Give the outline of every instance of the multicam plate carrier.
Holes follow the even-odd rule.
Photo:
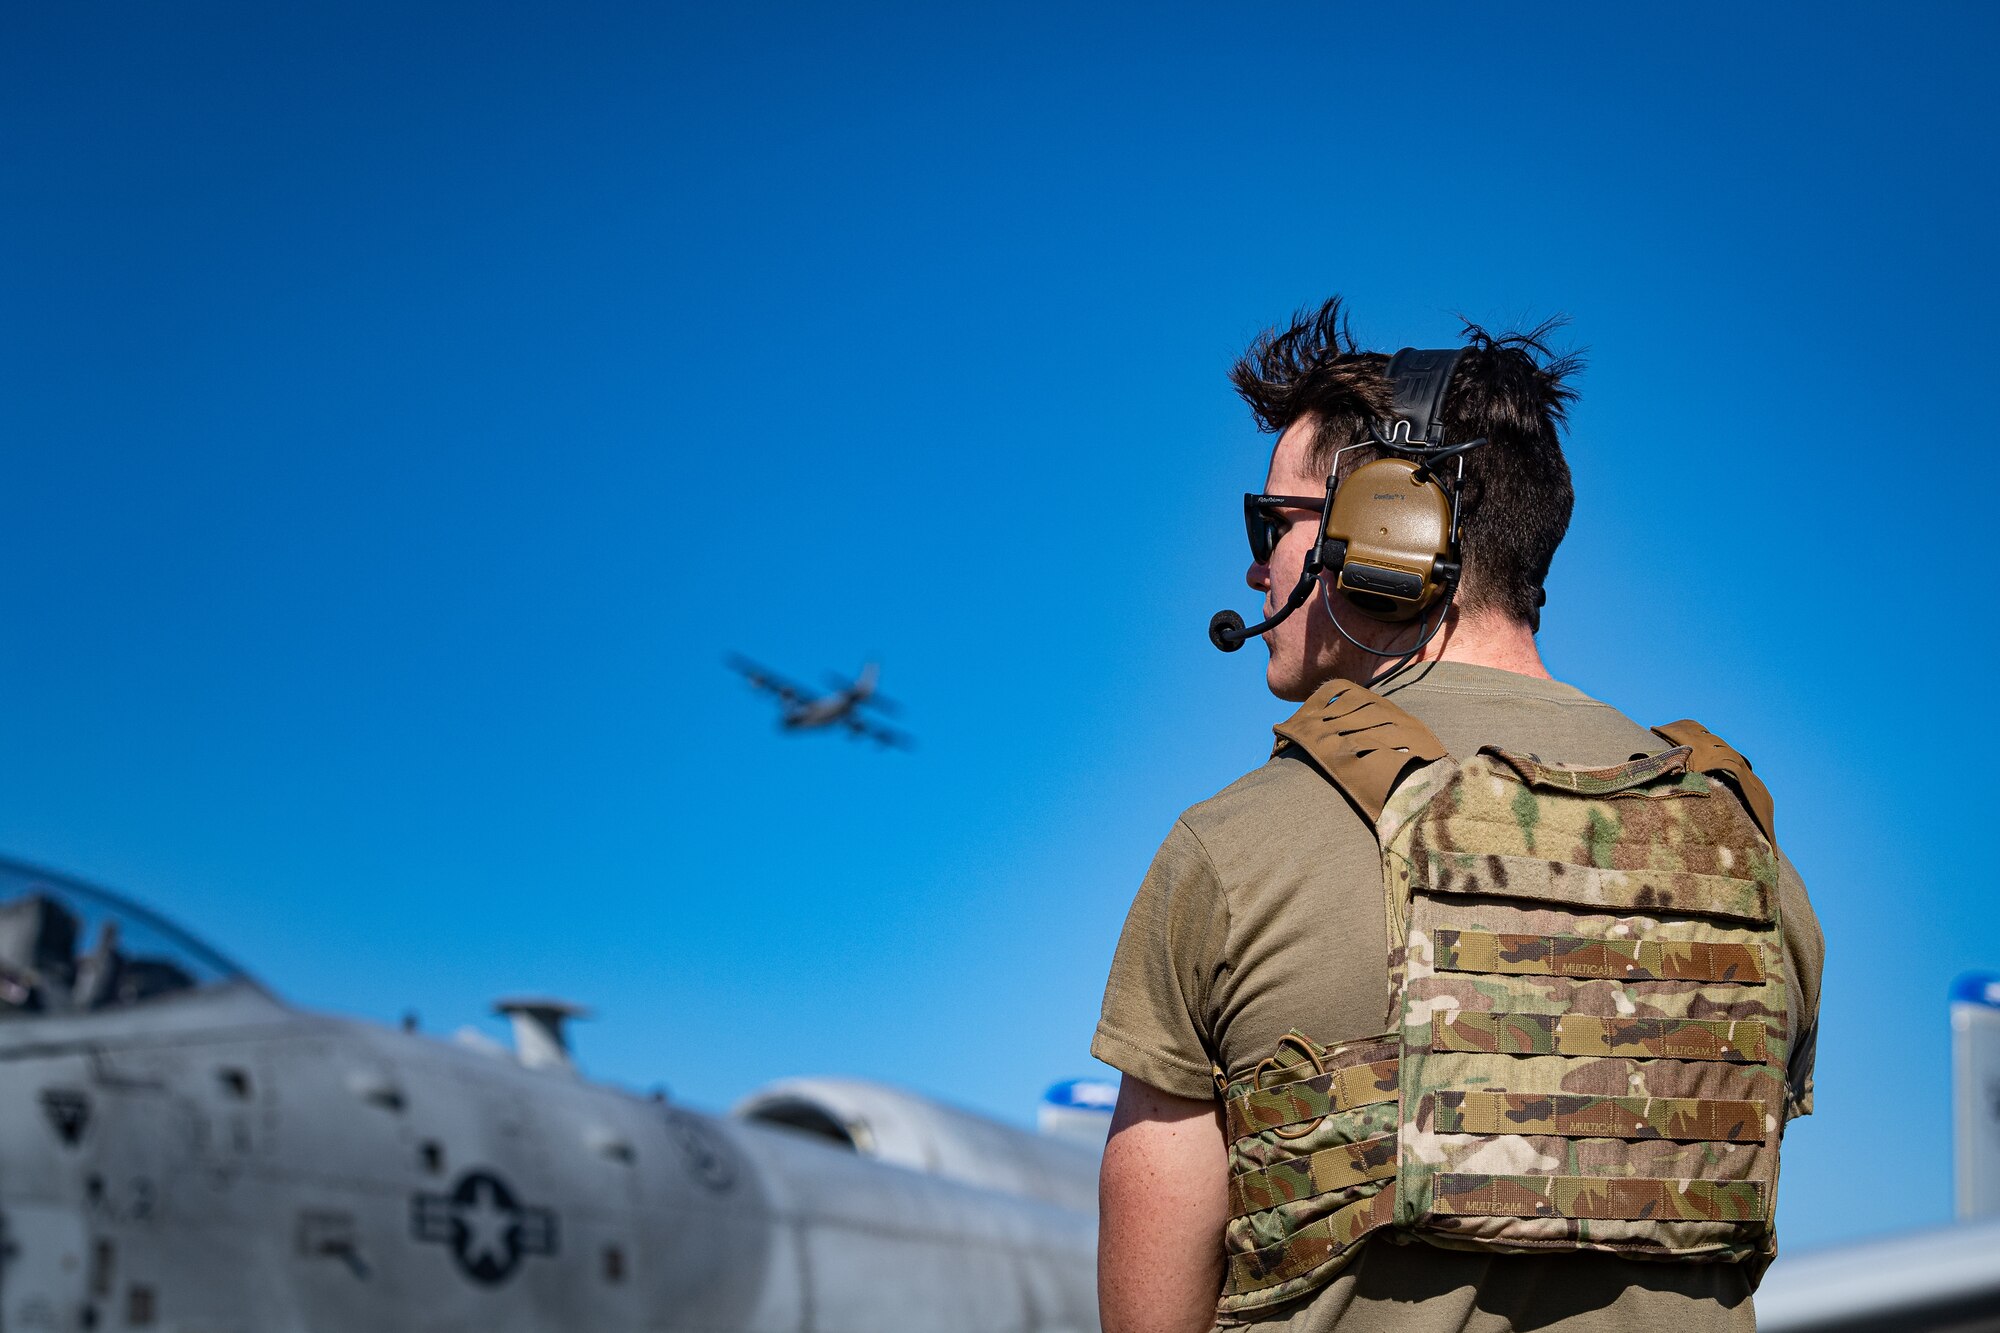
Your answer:
[[[1247,1313],[1297,1298],[1329,1280],[1372,1232],[1454,1248],[1516,1253],[1589,1249],[1669,1261],[1769,1261],[1789,1032],[1770,797],[1740,756],[1691,721],[1658,730],[1674,748],[1603,770],[1558,766],[1488,747],[1460,765],[1415,718],[1359,686],[1337,681],[1279,730],[1280,746],[1295,744],[1376,824],[1389,913],[1391,1032],[1329,1048],[1294,1032],[1272,1057],[1222,1083],[1232,1171],[1223,1314]]]

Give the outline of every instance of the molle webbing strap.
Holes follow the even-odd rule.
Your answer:
[[[1339,679],[1317,689],[1311,699],[1290,719],[1274,728],[1280,750],[1287,743],[1294,745],[1374,823],[1379,821],[1383,806],[1408,767],[1446,757],[1446,749],[1423,724],[1388,700],[1354,683]]]
[[[1432,1050],[1452,1052],[1762,1063],[1766,1054],[1766,1032],[1761,1020],[1709,1020],[1661,1017],[1606,1018],[1572,1012],[1560,1014],[1473,1012],[1433,1015],[1430,1034]]]
[[[1757,950],[1747,943],[1722,941],[1610,939],[1439,929],[1434,938],[1435,968],[1442,971],[1636,981],[1664,980],[1757,983],[1765,978]]]
[[[1619,1097],[1561,1093],[1519,1093],[1446,1090],[1434,1094],[1434,1132],[1486,1135],[1546,1135],[1551,1137],[1761,1143],[1768,1139],[1768,1105],[1764,1101],[1673,1097]]]
[[[1775,846],[1773,800],[1766,786],[1754,773],[1748,759],[1693,720],[1683,720],[1653,729],[1654,733],[1678,746],[1688,746],[1692,752],[1687,765],[1695,771],[1721,774],[1733,784],[1767,839]]]
[[[1229,1255],[1226,1295],[1237,1295],[1273,1287],[1301,1276],[1350,1249],[1372,1231],[1393,1224],[1395,1209],[1395,1191],[1385,1189],[1367,1198],[1345,1206],[1261,1250]]]
[[[1250,1092],[1227,1102],[1226,1117],[1231,1141],[1270,1129],[1277,1129],[1359,1107],[1393,1101],[1398,1098],[1398,1059],[1389,1059],[1321,1074],[1308,1079]]]
[[[1441,1172],[1435,1179],[1431,1210],[1435,1214],[1470,1216],[1557,1217],[1580,1219],[1665,1221],[1682,1220],[1753,1221],[1766,1216],[1762,1181],[1676,1180],[1630,1177],[1548,1176],[1505,1176]]]
[[[1393,1131],[1363,1141],[1336,1146],[1235,1177],[1230,1181],[1231,1213],[1236,1217],[1304,1199],[1395,1176],[1397,1169],[1397,1134]]]
[[[1523,781],[1531,786],[1591,797],[1619,794],[1669,776],[1686,772],[1691,754],[1684,745],[1655,755],[1642,755],[1618,765],[1593,769],[1580,769],[1543,763],[1534,756],[1515,753],[1488,745],[1481,751],[1493,755],[1509,766]]]

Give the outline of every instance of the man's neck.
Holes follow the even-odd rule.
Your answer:
[[[1534,634],[1526,623],[1506,615],[1488,612],[1462,618],[1454,609],[1444,630],[1417,655],[1416,662],[1458,662],[1501,670],[1541,679],[1554,679],[1540,657]]]

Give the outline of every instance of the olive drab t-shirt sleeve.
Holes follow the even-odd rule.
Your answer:
[[[1117,946],[1091,1051],[1096,1058],[1169,1094],[1196,1100],[1213,1097],[1212,1046],[1206,1018],[1216,965],[1223,956],[1227,930],[1227,907],[1219,881],[1203,845],[1184,823],[1177,823],[1159,850],[1135,897]]]
[[[1813,1072],[1816,1053],[1817,1023],[1824,952],[1824,937],[1801,878],[1787,857],[1780,851],[1780,908],[1788,953],[1788,982],[1791,988],[1791,1012],[1797,1019],[1788,1061],[1787,1120],[1813,1112]]]

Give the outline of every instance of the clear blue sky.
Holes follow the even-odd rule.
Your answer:
[[[1995,19],[1988,6],[1444,7],[1174,4],[1111,8],[481,4],[13,4],[0,11],[0,849],[124,889],[187,923],[299,1003],[449,1032],[505,992],[552,991],[596,1007],[580,1048],[593,1072],[716,1108],[778,1074],[830,1070],[895,1080],[1020,1119],[1049,1080],[1083,1073],[1103,975],[1131,891],[1176,812],[1260,761],[1283,707],[1262,694],[1258,654],[1216,655],[1201,630],[1216,606],[1245,604],[1238,492],[1261,481],[1265,450],[1222,372],[1259,327],[1337,290],[1379,347],[1451,340],[1459,313],[1499,326],[1566,312],[1591,359],[1570,442],[1580,510],[1551,582],[1545,652],[1557,674],[1649,721],[1698,716],[1756,759],[1830,935],[1818,1114],[1787,1145],[1785,1237],[1794,1248],[1949,1215],[1946,986],[1959,970],[2000,964],[1986,840],[1996,731],[1988,621]],[[810,678],[877,658],[922,747],[910,756],[772,732],[770,712],[720,666],[730,648]]]

